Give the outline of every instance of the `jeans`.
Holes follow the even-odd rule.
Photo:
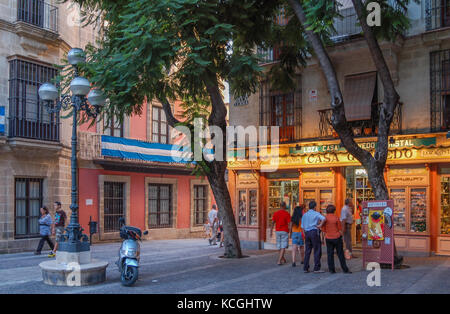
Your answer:
[[[339,259],[341,267],[344,272],[348,272],[349,270],[346,264],[346,262],[344,254],[342,237],[335,239],[326,239],[327,250],[328,266],[330,272],[335,272],[334,255],[334,251],[336,248],[337,255]]]
[[[320,270],[321,266],[320,260],[322,255],[321,247],[321,243],[320,239],[319,230],[315,229],[315,230],[306,231],[305,234],[305,250],[304,269],[305,271],[309,271],[309,262],[312,249],[314,249],[314,271],[316,271]]]
[[[36,252],[39,253],[40,253],[43,247],[45,241],[46,242],[47,242],[53,252],[54,246],[54,245],[50,238],[49,239],[49,235],[41,235],[41,238],[38,245]]]

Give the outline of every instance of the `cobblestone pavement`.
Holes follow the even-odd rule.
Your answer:
[[[34,256],[31,252],[5,255],[0,255],[0,293],[158,293],[201,294],[206,293],[235,294],[239,293],[266,294],[349,293],[450,293],[450,257],[411,258],[405,258],[405,262],[410,268],[394,271],[381,269],[381,287],[369,287],[366,282],[369,272],[362,269],[362,258],[351,259],[349,265],[354,274],[343,274],[339,269],[339,264],[336,257],[337,274],[324,273],[320,274],[309,273],[305,274],[300,266],[293,268],[290,263],[290,250],[287,254],[288,264],[281,266],[276,265],[276,251],[267,250],[243,252],[250,257],[237,260],[218,258],[224,251],[216,246],[209,246],[206,240],[198,239],[187,239],[183,240],[164,240],[143,242],[141,248],[141,260],[138,282],[132,287],[125,287],[120,284],[120,275],[114,263],[121,243],[98,244],[91,246],[92,258],[109,261],[106,282],[95,286],[75,287],[59,287],[44,285],[38,263],[48,259],[44,251],[42,256]],[[327,270],[326,255],[322,260],[322,269]]]

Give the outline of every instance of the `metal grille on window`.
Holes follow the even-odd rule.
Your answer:
[[[431,131],[444,131],[450,129],[450,50],[442,50],[440,51],[431,52],[430,57],[430,74],[431,80],[430,84],[431,98],[431,105],[430,110],[431,118],[430,125]]]
[[[207,219],[207,211],[208,213],[207,204],[207,186],[203,185],[195,185],[194,188],[194,207],[195,225],[201,225],[205,223]]]
[[[43,197],[42,188],[43,180],[34,178],[15,178],[15,238],[39,236],[39,227],[40,209],[43,205]]]
[[[450,26],[450,0],[426,0],[426,26],[427,30],[431,30]]]
[[[58,19],[58,8],[44,1],[40,0],[17,0],[17,20],[25,22],[56,33],[58,31],[58,27],[57,23]]]
[[[124,217],[125,209],[125,202],[124,191],[125,183],[119,182],[104,182],[104,233],[113,232],[119,232],[119,217]]]
[[[172,185],[154,184],[149,184],[148,189],[148,202],[149,218],[148,224],[150,228],[168,228],[172,227],[172,218],[173,214],[172,201]]]
[[[59,115],[55,114],[49,114],[43,105],[39,100],[38,94],[38,90],[41,84],[45,82],[50,82],[57,74],[57,70],[51,67],[32,63],[18,59],[14,59],[9,62],[10,66],[9,93],[9,137],[20,137],[50,141],[59,141]]]

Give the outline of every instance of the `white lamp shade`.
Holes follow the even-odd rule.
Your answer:
[[[58,97],[58,91],[56,87],[52,84],[50,83],[45,83],[41,85],[38,91],[38,92],[40,99],[41,99],[45,101],[53,101],[57,99]]]
[[[80,77],[75,77],[70,84],[70,89],[74,95],[79,96],[84,96],[88,94],[91,88],[90,83],[86,78]]]
[[[83,50],[79,48],[73,48],[69,51],[68,56],[68,63],[74,66],[79,64],[80,63],[84,63],[86,59],[86,58],[85,54]]]
[[[101,90],[97,89],[92,89],[87,96],[90,103],[94,106],[102,106],[105,104],[106,100],[106,98],[104,94]]]

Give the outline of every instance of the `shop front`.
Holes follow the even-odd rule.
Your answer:
[[[262,158],[257,162],[248,162],[244,160],[229,160],[229,181],[232,192],[238,227],[246,243],[257,242],[259,248],[274,242],[269,233],[273,213],[279,209],[281,202],[285,202],[291,212],[298,203],[308,205],[311,200],[316,201],[318,208],[323,212],[328,204],[335,204],[338,216],[345,199],[350,198],[356,206],[357,200],[361,202],[374,199],[374,195],[368,179],[367,173],[357,160],[335,141],[330,142],[283,145],[279,147],[280,157]],[[385,177],[390,197],[395,202],[394,215],[394,223],[397,249],[404,254],[428,255],[432,253],[450,255],[450,142],[444,134],[397,137],[390,145],[385,173]],[[376,139],[361,139],[357,144],[372,152],[376,147]],[[360,246],[361,232],[354,223],[353,230],[353,246]],[[242,186],[244,180],[240,177],[245,171],[252,173],[251,184],[246,187]],[[272,172],[263,172],[259,170],[275,164],[278,170]],[[253,233],[248,231],[254,229]]]

